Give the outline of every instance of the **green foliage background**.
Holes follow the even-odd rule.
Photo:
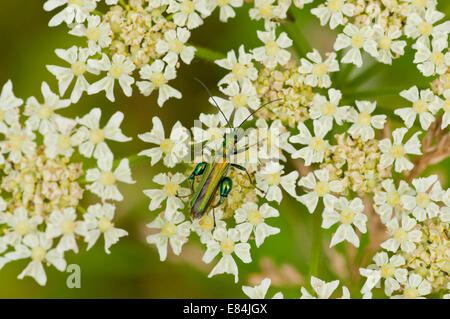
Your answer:
[[[291,265],[307,278],[312,234],[312,217],[303,205],[286,196],[280,207],[280,218],[271,221],[271,225],[280,227],[282,231],[279,235],[268,238],[258,250],[252,243],[252,263],[246,264],[238,261],[240,282],[235,285],[232,275],[219,275],[208,280],[207,275],[217,261],[205,266],[200,261],[204,248],[191,241],[184,248],[181,257],[172,256],[165,262],[160,262],[155,247],[145,244],[145,237],[148,232],[144,225],[155,218],[156,214],[148,211],[149,200],[141,191],[153,187],[152,177],[164,168],[158,164],[150,168],[149,161],[132,168],[137,184],[119,186],[126,200],[117,204],[116,226],[127,230],[130,235],[111,248],[112,253],[108,255],[104,252],[102,239],[87,253],[82,246],[80,254],[66,253],[67,264],[78,264],[81,268],[81,289],[70,289],[65,285],[68,274],[46,267],[48,281],[46,287],[40,287],[30,276],[22,280],[15,279],[29,261],[24,260],[7,264],[0,272],[0,298],[244,298],[241,288],[250,274],[261,272],[261,259],[269,257],[278,268],[286,263]],[[53,90],[57,92],[57,80],[46,70],[45,65],[62,65],[66,63],[53,54],[56,48],[66,49],[75,44],[82,44],[81,40],[68,34],[65,25],[50,29],[46,24],[55,12],[47,13],[42,8],[43,0],[0,1],[0,86],[11,78],[16,96],[25,100],[31,95],[41,100],[40,86],[42,81],[47,81]],[[119,109],[126,115],[122,128],[126,135],[133,137],[132,142],[111,144],[113,151],[117,158],[135,154],[149,146],[138,139],[137,134],[148,131],[152,128],[151,118],[156,115],[160,117],[167,129],[179,120],[185,126],[190,127],[201,112],[215,111],[207,101],[207,95],[193,78],[198,77],[216,92],[215,85],[225,72],[210,62],[195,58],[191,65],[182,65],[178,72],[178,78],[171,83],[184,94],[181,100],[170,99],[161,109],[156,103],[155,93],[148,99],[139,94],[135,86],[133,98],[126,98],[120,90],[115,90],[116,102],[111,104],[102,93],[93,96],[83,95],[79,103],[63,110],[62,114],[75,117],[83,115],[95,106],[103,110],[102,119],[107,119]],[[217,10],[200,28],[193,30],[190,43],[225,53],[231,49],[237,49],[242,42],[247,49],[259,46],[260,42],[256,37],[256,29],[263,29],[262,22],[251,21],[248,15],[249,4],[237,10],[237,17],[226,24],[219,22]],[[409,46],[405,55],[390,67],[378,63],[376,76],[362,85],[357,90],[364,91],[382,88],[408,88],[413,85],[426,86],[427,81],[412,63],[413,53]],[[300,24],[309,43],[323,53],[331,51],[336,34],[319,25],[318,19],[309,14],[309,5],[300,14]],[[346,273],[346,263],[341,265],[337,262],[346,256],[331,259],[323,252],[319,268],[320,278],[329,281],[338,277],[337,273]],[[391,110],[408,105],[406,101],[395,95],[382,96],[375,93],[373,97],[381,107]],[[449,187],[449,172],[450,160],[448,159],[424,173],[439,173],[444,187]],[[286,297],[297,298],[300,294],[298,283],[294,285],[287,284],[269,289],[269,297],[279,290],[283,291]],[[357,296],[361,283],[360,278],[347,275],[340,280]],[[450,1],[441,0],[438,9],[450,15]],[[355,91],[338,78],[334,85],[345,92]],[[328,246],[333,228],[324,235],[324,246]],[[344,98],[351,103],[353,94],[344,94]],[[336,249],[342,253],[346,245],[340,244]],[[350,79],[355,77],[359,71],[352,70]]]

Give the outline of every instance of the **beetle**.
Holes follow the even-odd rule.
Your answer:
[[[238,136],[237,131],[249,118],[263,107],[270,103],[277,101],[271,101],[264,104],[252,113],[236,128],[232,128],[228,120],[210,93],[207,87],[200,80],[196,79],[205,89],[224,118],[232,132],[224,134],[224,140],[221,151],[216,152],[222,156],[221,161],[217,161],[218,157],[215,155],[210,163],[206,162],[198,163],[188,179],[192,192],[189,196],[193,195],[190,201],[191,215],[192,219],[198,219],[208,212],[210,208],[214,208],[223,204],[233,187],[231,178],[227,176],[230,167],[232,167],[245,172],[251,184],[256,187],[256,185],[246,168],[242,166],[228,161],[231,154],[235,155],[249,149],[249,146],[237,151]],[[195,190],[194,188],[195,178],[201,175],[201,178]],[[220,199],[213,205],[213,201],[216,195],[219,191]]]

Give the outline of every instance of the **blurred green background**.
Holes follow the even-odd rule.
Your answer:
[[[280,290],[288,297],[298,297],[308,271],[312,218],[303,205],[285,196],[280,209],[281,217],[270,220],[269,224],[281,228],[281,234],[267,238],[264,244],[258,249],[252,244],[252,263],[244,264],[238,260],[240,282],[235,285],[232,275],[218,275],[208,280],[207,275],[218,259],[207,265],[200,261],[205,248],[194,240],[185,245],[181,256],[175,256],[169,251],[168,261],[160,262],[156,247],[145,244],[145,237],[148,233],[145,224],[156,218],[156,213],[148,211],[149,200],[141,191],[153,187],[152,177],[163,169],[160,164],[150,167],[149,162],[132,167],[133,176],[138,182],[133,185],[120,184],[120,189],[126,200],[117,204],[116,226],[127,230],[130,234],[112,247],[110,256],[103,251],[103,238],[87,253],[83,244],[79,254],[66,253],[67,264],[78,264],[81,268],[81,288],[67,289],[66,280],[69,274],[46,267],[48,279],[46,287],[41,287],[30,277],[20,280],[16,279],[29,260],[8,263],[0,272],[0,298],[244,298],[241,286],[250,282],[255,284],[268,274],[274,278],[268,297]],[[47,81],[52,89],[57,93],[57,81],[46,69],[46,65],[65,65],[54,53],[55,48],[68,48],[75,44],[81,44],[80,39],[67,34],[68,28],[64,25],[51,29],[46,25],[55,12],[47,13],[42,8],[43,0],[0,1],[0,86],[11,78],[16,96],[25,99],[32,95],[42,100],[40,89],[42,81]],[[147,98],[139,94],[135,86],[132,98],[126,98],[116,85],[116,103],[110,103],[102,93],[92,96],[84,95],[78,103],[63,111],[61,115],[82,116],[95,106],[102,109],[103,126],[113,113],[120,110],[126,115],[122,126],[123,132],[134,139],[128,143],[110,143],[116,158],[129,156],[151,146],[138,139],[136,135],[151,130],[151,117],[160,116],[167,133],[176,120],[190,128],[200,112],[211,112],[215,110],[207,102],[207,95],[193,78],[198,77],[216,92],[215,85],[225,72],[209,62],[197,58],[189,65],[182,65],[178,72],[178,78],[170,83],[182,92],[184,98],[170,100],[160,109],[156,103],[156,93]],[[224,53],[231,49],[236,49],[243,43],[247,49],[261,45],[254,30],[263,28],[262,23],[249,20],[247,5],[237,10],[237,17],[226,24],[219,22],[217,10],[200,28],[193,30],[190,43],[206,47]],[[395,87],[408,88],[413,85],[426,86],[427,82],[412,63],[414,53],[408,48],[404,57],[395,61],[392,67],[379,64],[377,75],[357,90]],[[336,252],[327,249],[332,228],[325,233],[324,248],[320,265],[320,277],[327,281],[338,278],[356,294],[361,286],[360,278],[349,270],[353,259],[345,259],[345,244],[338,245]],[[310,4],[302,13],[301,25],[309,43],[323,54],[332,50],[335,33],[319,26],[318,19],[309,14]],[[378,104],[391,108],[407,106],[407,101],[397,96],[376,96]],[[428,171],[440,173],[444,187],[449,187],[448,175],[449,159]],[[450,2],[441,0],[438,8],[448,14],[450,10]],[[359,71],[354,71],[349,77],[354,77]],[[344,96],[350,102],[352,96]]]

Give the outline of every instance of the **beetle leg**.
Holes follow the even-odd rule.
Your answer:
[[[248,171],[245,167],[241,166],[242,165],[234,164],[232,162],[231,166],[245,172],[246,173],[251,185],[255,187],[257,189],[263,193],[264,193],[264,191],[258,187],[256,186],[256,182],[252,179]]]
[[[177,194],[176,197],[182,198],[191,196],[194,192],[195,194],[194,187],[195,177],[202,175],[206,167],[207,163],[206,162],[202,162],[198,164],[197,164],[194,170],[190,175],[188,178],[188,182],[190,185],[191,190],[191,194],[183,196],[181,196]]]
[[[246,147],[243,148],[239,150],[234,151],[233,155],[234,154],[235,155],[239,154],[248,150],[251,146],[246,146]],[[255,144],[253,145],[252,146],[257,145]]]
[[[212,206],[213,209],[219,206],[224,203],[225,199],[226,201],[227,196],[220,196],[220,198],[216,204]]]
[[[192,195],[192,193],[187,195],[181,196],[177,194],[175,196],[179,198],[184,198],[188,197]]]
[[[218,202],[213,206],[212,207],[214,208],[219,206],[224,203],[224,202],[226,199],[232,188],[232,180],[228,177],[224,177],[221,181],[219,186],[219,190],[220,198]]]

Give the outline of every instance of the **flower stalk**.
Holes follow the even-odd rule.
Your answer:
[[[202,47],[197,45],[193,45],[196,49],[195,55],[200,58],[214,63],[215,59],[216,60],[222,59],[226,57],[226,55],[220,52],[215,51],[208,48]]]
[[[322,237],[323,237],[321,224],[322,222],[322,214],[320,213],[320,209],[316,211],[313,217],[313,234],[311,250],[310,257],[309,278],[313,276],[317,277],[319,272],[319,266],[320,260],[322,253]]]

